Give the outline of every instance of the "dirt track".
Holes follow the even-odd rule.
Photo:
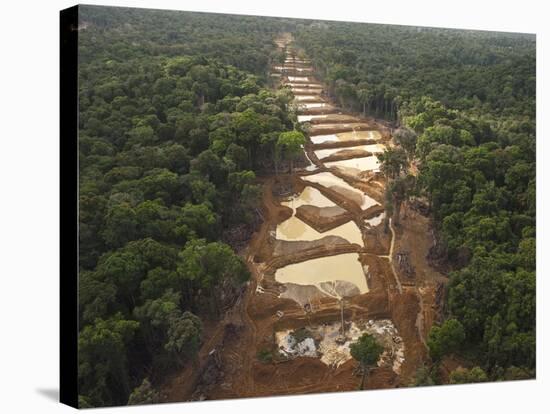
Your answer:
[[[295,174],[260,179],[263,186],[262,227],[254,235],[243,255],[253,276],[239,300],[223,320],[205,332],[205,340],[196,362],[167,380],[163,392],[166,401],[231,398],[357,390],[360,382],[356,362],[350,360],[336,368],[327,366],[317,358],[300,357],[283,361],[262,362],[256,357],[260,350],[275,350],[274,332],[283,329],[295,329],[340,320],[340,302],[334,298],[318,294],[311,296],[309,312],[296,300],[280,297],[286,288],[274,279],[274,270],[289,264],[346,252],[358,252],[361,264],[368,268],[368,292],[347,299],[344,311],[345,320],[391,319],[404,343],[405,357],[399,374],[386,366],[373,369],[366,385],[366,389],[389,388],[408,385],[426,357],[425,336],[436,318],[435,289],[444,278],[427,264],[426,258],[431,242],[428,219],[404,206],[405,214],[399,227],[385,233],[382,225],[369,227],[364,220],[373,217],[384,209],[380,205],[364,210],[342,193],[316,183],[307,182],[335,204],[334,208],[325,210],[310,206],[299,209],[297,216],[312,227],[325,231],[350,220],[361,230],[363,247],[332,236],[322,241],[282,242],[273,238],[275,227],[292,215],[292,209],[281,205],[281,199],[274,195],[275,189],[283,183],[297,194],[304,190],[305,182],[301,178],[315,173],[299,170]],[[350,147],[350,142],[337,142],[315,146],[309,141],[304,148],[308,157],[317,167],[316,172],[329,171],[353,187],[361,190],[379,203],[383,200],[384,180],[377,173],[367,172],[358,178],[346,176],[336,169],[327,169],[312,150],[322,148]],[[387,129],[372,119],[364,119],[351,114],[343,114],[337,107],[303,109],[300,114],[325,113],[334,115],[314,120],[318,131],[348,131],[359,125],[380,131],[382,139],[368,143],[387,142],[390,137]],[[308,76],[308,81],[299,80],[290,82],[306,89],[308,84],[323,86],[313,77],[310,63],[294,62],[289,71],[281,70],[281,82],[289,82],[288,76]],[[395,261],[395,252],[408,252],[415,273],[414,278],[405,275]],[[289,36],[283,36],[275,41],[291,57],[296,53]],[[298,291],[310,292],[312,288],[292,286]],[[320,94],[322,89],[314,88],[310,94]]]

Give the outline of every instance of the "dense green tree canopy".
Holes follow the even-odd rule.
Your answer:
[[[399,203],[412,194],[425,198],[430,206],[438,241],[437,255],[451,268],[447,306],[449,322],[462,325],[464,337],[461,347],[463,355],[482,368],[490,379],[502,378],[509,368],[531,374],[535,368],[535,269],[536,179],[535,122],[536,52],[534,35],[521,34],[335,22],[299,26],[295,38],[311,58],[330,94],[348,108],[393,121],[394,140],[418,169],[414,191],[407,194],[400,165],[394,151],[381,155],[381,169],[390,180],[386,194],[386,216],[399,217]],[[428,342],[434,359],[459,350],[444,331],[451,326],[444,325],[433,329]]]
[[[372,367],[374,367],[383,351],[383,347],[378,342],[374,336],[364,333],[358,340],[350,345],[350,353],[353,358],[360,363],[363,373],[361,385],[361,389],[363,389],[365,379],[368,374],[368,370]]]
[[[202,319],[215,319],[249,275],[246,265],[235,252],[238,242],[230,233],[237,226],[248,238],[258,222],[259,187],[256,174],[272,170],[278,135],[293,130],[294,115],[289,112],[290,92],[270,90],[266,75],[272,59],[276,59],[274,36],[291,24],[289,20],[166,11],[81,6],[80,13],[82,28],[79,34],[79,158],[80,270],[79,297],[80,331],[80,401],[82,406],[148,403],[159,398],[154,386],[173,369],[192,361],[202,342]]]

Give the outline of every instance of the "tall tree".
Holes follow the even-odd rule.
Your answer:
[[[364,333],[358,340],[350,345],[350,352],[353,358],[360,363],[362,371],[362,378],[360,387],[361,391],[364,387],[365,381],[371,368],[375,366],[379,358],[383,351],[383,347],[378,343],[374,336]]]
[[[293,164],[294,160],[298,155],[302,153],[303,146],[305,143],[305,137],[303,133],[295,130],[291,131],[283,132],[279,135],[279,138],[277,142],[277,146],[282,149],[290,163],[290,172],[292,175],[293,168]]]

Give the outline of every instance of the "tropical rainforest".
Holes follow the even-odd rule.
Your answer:
[[[437,243],[430,253],[436,260],[444,261],[450,274],[446,308],[446,322],[432,329],[428,341],[431,356],[436,362],[446,353],[460,353],[485,372],[490,380],[530,378],[535,375],[535,318],[536,212],[535,188],[536,156],[535,125],[536,53],[534,35],[528,35],[444,29],[341,23],[317,23],[297,30],[296,39],[304,47],[331,93],[345,107],[389,120],[396,128],[394,136],[399,148],[385,155],[388,165],[399,165],[399,149],[418,171],[414,186],[394,185],[394,193],[389,198],[423,197],[428,200],[437,235]],[[426,382],[426,375],[420,375],[422,385]]]
[[[535,376],[535,246],[536,226],[535,179],[535,42],[532,36],[481,32],[163,11],[80,6],[79,55],[79,357],[79,403],[81,407],[134,404],[159,400],[154,384],[195,358],[205,325],[221,317],[251,276],[239,253],[262,218],[258,210],[262,190],[257,178],[271,173],[285,154],[285,141],[295,133],[296,117],[289,104],[293,96],[287,88],[272,89],[267,75],[269,66],[284,59],[272,41],[278,33],[289,30],[308,54],[331,95],[347,109],[387,120],[417,176],[406,197],[427,200],[434,223],[436,244],[429,253],[450,274],[444,321],[430,332],[428,343],[434,364],[451,352],[471,361],[476,368],[453,375],[454,382],[527,378]],[[418,384],[438,382],[436,373],[420,372]]]
[[[276,93],[266,87],[265,72],[273,56],[272,38],[282,29],[281,22],[262,19],[85,6],[80,8],[81,33],[79,37],[79,215],[80,269],[79,292],[80,331],[79,340],[79,386],[81,407],[116,405],[142,401],[154,380],[193,358],[200,344],[202,320],[216,318],[231,304],[231,291],[240,289],[250,274],[236,252],[258,221],[256,208],[260,189],[255,181],[257,172],[271,164],[279,134],[293,129],[287,105],[292,96],[285,90]]]

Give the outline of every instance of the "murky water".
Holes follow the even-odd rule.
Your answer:
[[[300,81],[304,82],[308,82],[312,80],[309,77],[305,76],[288,76],[288,80],[291,82],[296,82],[296,81],[300,82]]]
[[[300,195],[293,197],[290,200],[280,203],[293,209],[293,216],[278,225],[276,229],[276,239],[290,241],[310,241],[317,240],[329,235],[341,237],[351,243],[356,243],[362,246],[363,244],[361,233],[356,224],[352,220],[346,223],[328,231],[321,233],[294,216],[296,209],[302,205],[311,205],[319,207],[331,207],[336,205],[331,200],[326,197],[318,190],[310,186],[306,186]]]
[[[299,105],[302,107],[307,109],[312,108],[327,108],[332,107],[331,105],[325,102],[309,102],[304,103],[300,103]]]
[[[308,60],[297,59],[287,58],[286,60],[285,58],[285,63],[292,63],[306,65],[312,63]]]
[[[297,116],[298,122],[307,122],[314,119],[320,119],[325,118],[328,116],[326,115],[299,115]]]
[[[355,253],[348,253],[338,255],[330,256],[314,259],[299,263],[293,264],[277,269],[275,275],[275,279],[281,283],[293,283],[301,285],[315,285],[323,291],[322,284],[327,282],[342,281],[348,282],[354,285],[359,289],[360,293],[368,292],[368,287],[364,271],[359,259],[359,255]]]
[[[322,88],[322,85],[319,83],[314,83],[316,82],[310,83],[306,83],[308,84],[302,83],[288,82],[284,84],[286,85],[284,86],[290,86],[292,90],[292,88]]]
[[[308,186],[306,186],[302,192],[298,196],[292,197],[289,201],[285,201],[280,204],[291,208],[295,211],[299,207],[303,205],[313,205],[319,207],[330,207],[335,205],[332,201],[323,195],[320,191],[315,188]]]
[[[319,94],[322,90],[322,88],[320,87],[312,87],[310,88],[291,88],[292,92],[296,95],[297,94],[308,94],[315,93]]]
[[[372,145],[364,145],[348,147],[340,148],[332,148],[328,149],[316,150],[314,152],[320,160],[339,153],[344,151],[357,150],[373,153],[383,152],[384,146],[379,144],[374,144]]]
[[[343,141],[347,141],[363,139],[370,139],[377,140],[381,139],[381,135],[379,131],[351,131],[349,132],[345,132],[337,134],[338,140]]]
[[[363,242],[361,233],[355,222],[351,221],[335,228],[322,233],[319,232],[302,221],[295,216],[293,216],[277,226],[275,239],[289,241],[311,241],[318,240],[326,236],[338,236],[353,244],[354,243],[363,246]]]
[[[319,100],[320,96],[318,95],[295,95],[295,101],[299,101],[308,100],[314,99]]]
[[[382,153],[386,149],[385,145],[381,144],[370,144],[364,146],[366,150],[372,153]]]
[[[313,175],[302,177],[304,180],[317,183],[334,191],[353,201],[357,204],[364,210],[374,205],[378,204],[376,201],[361,191],[353,187],[342,179],[329,172],[321,172]]]
[[[328,142],[346,142],[356,140],[361,140],[368,139],[377,140],[381,139],[381,134],[377,131],[349,131],[351,132],[346,132],[334,134],[318,135],[310,137],[310,140],[315,144],[320,144]]]
[[[368,127],[369,124],[362,122],[351,122],[347,123],[330,123],[324,124],[321,126],[319,126],[319,128],[326,129],[337,129],[342,128],[351,129],[359,127]]]
[[[323,135],[311,136],[310,139],[311,140],[313,144],[319,144],[329,142],[336,142],[340,141],[336,134],[329,134],[327,135]]]
[[[380,162],[376,156],[369,156],[367,157],[355,158],[344,160],[328,162],[324,163],[326,167],[337,167],[347,169],[356,170],[358,173],[362,171],[378,171]]]

